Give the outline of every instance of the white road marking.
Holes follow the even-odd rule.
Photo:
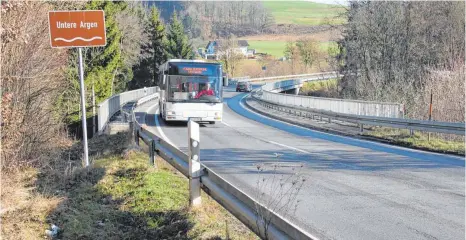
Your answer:
[[[222,123],[228,127],[232,128],[237,131],[242,133],[243,134],[251,137],[262,141],[265,142],[279,146],[287,148],[293,150],[303,153],[307,154],[311,154],[310,152],[297,148],[283,144],[272,141],[267,140],[259,137],[253,136],[244,132],[238,130],[234,128],[229,124],[225,122],[222,121]]]
[[[170,140],[165,134],[162,129],[158,119],[159,111],[159,109],[156,110],[155,118],[155,122],[157,130],[161,135],[162,139],[163,139],[169,144],[177,148],[177,146],[173,144]]]
[[[307,154],[311,154],[310,152],[297,148],[283,144],[277,142],[271,141],[247,134],[243,132],[242,133],[244,134],[260,140],[265,142],[269,143],[283,147],[293,150],[303,153]],[[255,113],[245,107],[242,102],[243,99],[249,95],[247,94],[240,100],[240,104],[242,108],[253,113]],[[228,127],[233,128],[231,125],[223,121],[221,122]],[[235,130],[237,130],[236,128]]]
[[[272,141],[269,141],[270,143],[280,146],[290,149],[303,153],[307,154],[311,154],[310,152],[297,148],[283,144]]]
[[[311,155],[312,153],[301,149],[290,146],[276,142],[263,139],[263,138],[256,137],[233,128],[231,125],[225,122],[221,122],[225,125],[243,134],[262,141],[279,146],[293,150],[302,153]],[[350,169],[358,169],[361,167],[339,162],[338,164],[346,167]],[[275,153],[276,157],[278,157],[283,154],[279,154]]]
[[[222,121],[223,124],[231,128],[233,127],[231,125],[226,123],[227,122]]]
[[[325,135],[338,137],[340,138],[363,143],[368,143],[376,145],[400,150],[420,153],[429,154],[439,156],[447,156],[455,159],[464,161],[466,158],[462,157],[452,155],[448,155],[434,152],[429,152],[416,149],[412,149],[404,147],[393,145],[385,144],[374,141],[372,141],[344,136],[330,133],[322,132],[308,128],[293,124],[277,119],[272,118],[261,114],[254,111],[250,109],[243,104],[243,100],[250,94],[246,94],[246,95],[242,97],[239,103],[242,108],[247,111],[255,115],[274,121],[309,131],[314,131]],[[254,121],[254,120],[247,118],[249,117],[242,116],[248,119]],[[275,128],[282,131],[285,131],[281,129]],[[345,145],[347,144],[339,143]],[[258,122],[262,124],[264,123]],[[263,124],[267,126],[269,125]]]

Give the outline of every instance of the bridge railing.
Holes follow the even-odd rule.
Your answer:
[[[129,102],[135,101],[144,97],[152,94],[158,91],[159,87],[147,87],[149,88],[144,88],[131,91],[124,92],[120,94],[113,95],[113,96],[107,99],[98,105],[98,132],[101,133],[104,131],[111,117],[116,113],[121,110],[121,106]]]
[[[327,78],[335,78],[339,76],[338,72],[322,72],[320,73],[300,74],[296,75],[292,75],[276,76],[272,77],[252,78],[248,80],[248,81],[252,83],[260,83],[275,82],[285,80],[304,80],[308,78],[314,78],[318,77]]]
[[[338,113],[350,114],[368,116],[399,118],[403,118],[403,104],[380,102],[355,100],[331,98],[326,98],[306,96],[277,93],[275,89],[285,89],[290,86],[295,86],[299,87],[303,82],[310,80],[321,80],[334,78],[331,75],[324,75],[319,78],[314,78],[290,80],[268,83],[261,87],[260,98],[267,101],[292,106],[292,105],[306,108],[322,110]]]
[[[263,90],[261,98],[268,101],[284,105],[297,106],[312,109],[316,109],[334,112],[337,113],[351,114],[365,116],[389,117],[394,118],[403,118],[403,104],[392,103],[376,102],[352,100],[329,98],[323,98],[295,95],[275,93]]]
[[[264,106],[282,111],[289,112],[299,113],[300,116],[308,116],[313,117],[317,115],[326,118],[330,121],[332,119],[359,124],[361,131],[363,130],[363,125],[367,125],[406,129],[450,134],[465,135],[465,123],[460,123],[442,122],[407,119],[403,118],[403,104],[352,100],[328,98],[321,98],[305,96],[281,94],[272,91],[276,89],[284,89],[287,84],[297,86],[298,80],[287,80],[282,82],[268,83],[252,94],[253,98],[257,100]]]

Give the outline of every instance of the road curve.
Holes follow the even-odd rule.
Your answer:
[[[290,219],[320,239],[464,239],[465,231],[465,194],[464,159],[459,157],[426,152],[323,133],[295,126],[265,117],[245,109],[242,100],[245,94],[238,94],[228,87],[224,92],[225,97],[223,123],[201,126],[201,161],[213,170],[253,197],[261,198],[259,192],[264,191],[272,196],[278,187],[274,185],[269,188],[259,187],[257,182],[266,178],[268,182],[274,176],[288,176],[299,171],[306,179],[298,197],[300,201],[295,210],[285,209],[278,212],[290,215]],[[145,121],[150,131],[157,132],[183,151],[187,153],[187,124],[166,124],[158,118],[155,107],[139,110],[148,112]],[[264,164],[266,171],[258,173],[257,164]],[[277,163],[283,166],[273,171],[270,166]]]

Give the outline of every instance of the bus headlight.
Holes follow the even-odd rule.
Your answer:
[[[177,114],[173,111],[169,111],[168,110],[167,115],[175,115]]]

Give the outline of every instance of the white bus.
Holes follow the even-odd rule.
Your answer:
[[[222,121],[223,105],[223,86],[228,86],[228,79],[223,74],[222,69],[222,65],[218,63],[210,63],[200,60],[171,59],[159,67],[159,86],[161,90],[159,106],[162,119],[166,121],[189,121],[189,119],[198,122],[208,122],[212,124],[218,121]]]

